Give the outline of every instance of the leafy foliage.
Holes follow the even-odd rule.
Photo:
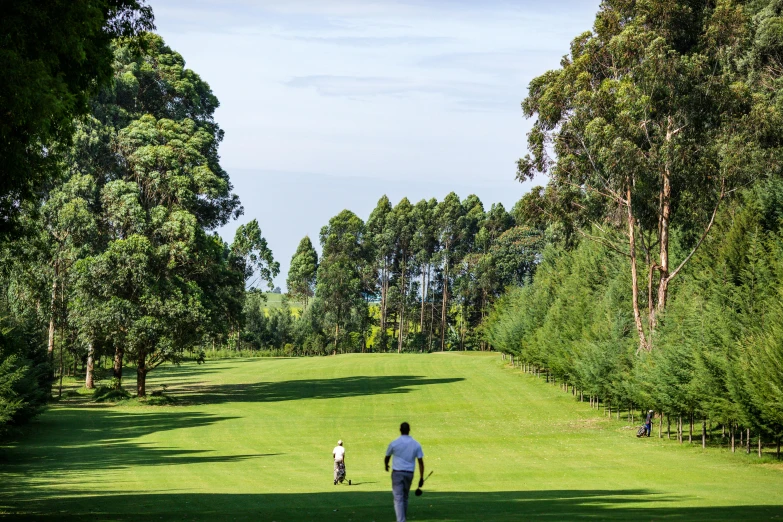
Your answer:
[[[21,0],[4,4],[0,30],[0,61],[3,65],[3,80],[0,84],[0,156],[3,174],[0,180],[0,226],[7,231],[18,211],[20,202],[30,199],[43,188],[48,180],[56,176],[57,145],[68,141],[73,131],[73,118],[87,113],[89,97],[111,80],[113,55],[111,45],[113,38],[130,37],[153,28],[153,13],[143,0],[103,0],[92,2],[48,2],[44,5],[33,1]]]
[[[735,428],[741,425],[768,440],[778,440],[783,434],[781,419],[781,289],[783,285],[783,222],[779,218],[783,203],[780,180],[763,183],[745,192],[740,200],[718,216],[716,235],[709,238],[678,285],[656,336],[654,351],[636,353],[629,290],[621,256],[605,246],[585,240],[572,250],[548,246],[531,285],[512,290],[498,300],[482,331],[490,344],[531,366],[571,384],[592,397],[599,397],[616,408],[639,405],[677,417],[688,418],[693,415]]]
[[[292,258],[286,284],[290,295],[297,299],[304,301],[306,308],[308,300],[313,297],[316,283],[316,276],[318,268],[318,256],[311,242],[309,237],[305,236],[301,241],[295,253]]]

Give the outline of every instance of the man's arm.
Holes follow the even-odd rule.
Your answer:
[[[385,469],[388,473],[389,469],[389,464],[391,457],[392,456],[389,455],[385,456],[384,465],[385,463]]]
[[[420,474],[419,487],[422,487],[424,483],[424,463],[423,458],[419,458],[418,461]]]

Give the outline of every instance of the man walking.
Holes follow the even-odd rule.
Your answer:
[[[338,440],[337,445],[333,450],[334,466],[334,485],[337,485],[338,481],[341,482],[344,480],[346,474],[345,467],[345,450],[342,440]]]
[[[406,522],[407,509],[409,493],[414,475],[416,458],[418,461],[420,474],[419,487],[423,486],[424,472],[423,452],[421,445],[409,435],[410,427],[407,422],[403,422],[400,427],[401,436],[390,443],[387,449],[385,459],[385,468],[388,473],[390,458],[394,457],[392,468],[392,486],[397,522]]]
[[[654,412],[653,410],[649,410],[646,417],[645,422],[645,433],[647,437],[651,437],[652,421],[654,417]]]

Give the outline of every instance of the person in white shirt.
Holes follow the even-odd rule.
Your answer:
[[[393,455],[392,476],[392,486],[397,522],[406,522],[409,493],[414,475],[416,458],[418,461],[420,474],[419,487],[423,486],[424,470],[423,451],[421,445],[409,435],[410,427],[407,422],[403,422],[400,427],[401,436],[390,443],[386,451],[385,462],[385,468],[388,473],[390,460]]]
[[[337,485],[338,481],[341,482],[344,480],[346,474],[345,469],[345,450],[342,440],[338,440],[337,445],[333,450],[334,466],[334,485]]]

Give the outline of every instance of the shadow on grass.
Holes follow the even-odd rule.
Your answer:
[[[464,380],[463,378],[451,378],[433,379],[420,376],[360,376],[330,379],[315,379],[257,383],[212,385],[208,384],[184,384],[173,387],[167,394],[180,400],[184,404],[214,404],[230,402],[276,402],[309,399],[323,399],[346,398],[373,395],[409,393],[419,386],[454,383]]]
[[[148,374],[148,378],[152,379],[168,379],[172,378],[177,379],[184,377],[201,376],[209,374],[217,373],[235,368],[240,364],[252,362],[262,362],[267,365],[285,361],[296,358],[290,357],[253,357],[247,358],[243,357],[241,358],[231,358],[209,359],[201,363],[197,363],[194,361],[185,361],[181,364],[171,364],[167,363],[156,368]],[[136,374],[135,366],[132,363],[123,368],[123,379],[128,379],[124,382],[129,383],[135,382]]]
[[[88,403],[90,396],[81,396],[73,402],[59,407],[38,419],[19,435],[24,444],[13,443],[0,450],[0,482],[7,477],[15,477],[20,489],[44,476],[59,472],[83,471],[96,467],[102,470],[127,468],[133,466],[164,466],[181,464],[231,462],[274,455],[262,454],[215,455],[208,449],[195,450],[161,447],[137,441],[142,437],[158,432],[201,427],[237,418],[169,408],[153,411],[145,408],[117,410],[110,405]],[[360,376],[347,378],[302,380],[234,385],[201,385],[185,383],[174,386],[167,395],[174,397],[179,404],[212,404],[228,402],[264,402],[355,397],[378,394],[409,393],[419,386],[459,382],[462,378],[432,379],[416,376]]]
[[[20,487],[37,477],[57,472],[86,471],[93,468],[114,469],[136,466],[163,466],[200,463],[232,462],[275,455],[267,454],[213,455],[209,449],[194,450],[162,447],[135,441],[140,437],[163,431],[201,427],[236,418],[206,414],[198,412],[145,412],[133,413],[91,408],[62,408],[54,414],[45,415],[31,425],[21,436],[23,443],[17,444],[12,442],[8,447],[0,450],[0,481],[4,481],[6,473],[19,477],[18,483]]]
[[[131,494],[118,491],[102,495],[75,496],[65,492],[28,492],[2,498],[0,508],[15,519],[60,520],[85,518],[124,521],[157,519],[170,520],[371,520],[393,520],[391,492],[366,492],[341,488],[337,491],[308,494],[183,494],[175,493]],[[718,506],[686,507],[678,504],[689,499],[643,490],[551,490],[545,491],[459,492],[427,492],[421,497],[410,496],[409,520],[424,521],[512,521],[536,519],[555,520],[757,520],[783,516],[783,505]]]

